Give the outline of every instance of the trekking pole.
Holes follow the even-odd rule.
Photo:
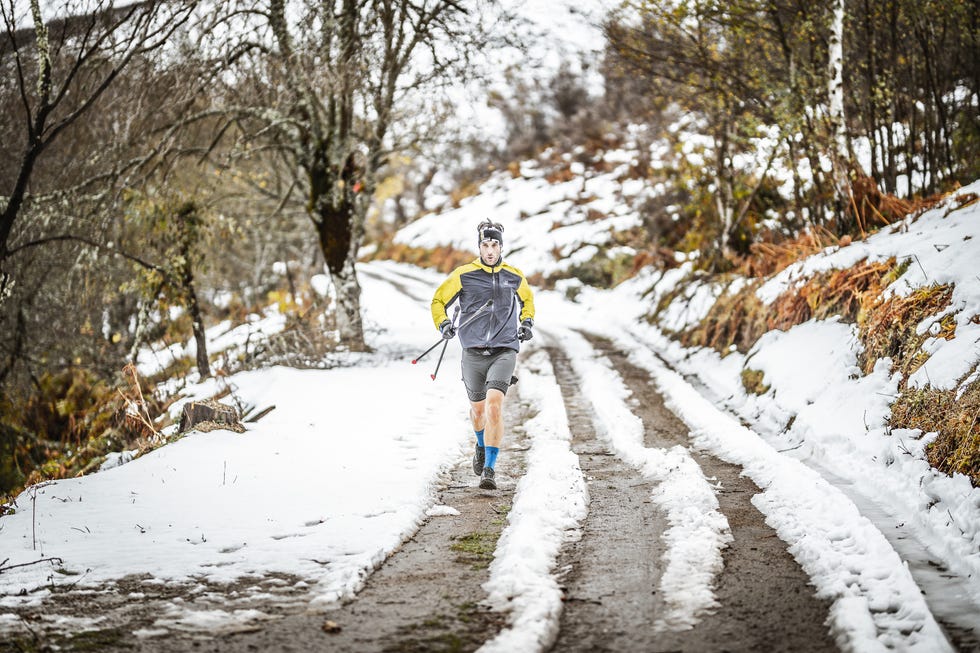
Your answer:
[[[434,372],[430,376],[433,381],[435,380],[442,362],[449,340],[445,340],[445,343],[441,352]]]
[[[420,360],[427,354],[435,348],[441,343],[448,343],[448,339],[444,338],[440,338],[437,342],[416,358],[411,361],[414,366]],[[457,305],[452,319],[450,321],[454,323],[459,314],[460,310],[460,306]],[[444,345],[443,352],[446,350]],[[441,361],[441,355],[440,358]]]
[[[440,344],[444,342],[448,342],[446,339],[440,338],[440,340],[435,343],[416,358],[411,361],[413,365],[415,364]]]
[[[492,306],[493,300],[489,299],[486,303],[479,308],[475,313],[457,327],[455,328],[458,330],[467,325],[486,309]],[[417,362],[434,349],[441,343],[447,342],[447,339],[440,338],[439,340],[417,357],[410,362],[413,364],[417,364]],[[457,306],[457,315],[459,311],[459,306]]]

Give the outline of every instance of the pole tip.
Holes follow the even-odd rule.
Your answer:
[[[435,374],[431,374],[430,376],[432,380],[435,380],[436,379],[436,375]]]
[[[413,365],[417,363],[417,359],[413,359],[411,362],[412,365],[413,363]]]

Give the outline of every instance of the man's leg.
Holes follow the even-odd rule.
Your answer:
[[[489,361],[483,356],[470,350],[464,349],[461,364],[463,381],[471,405],[470,412],[471,423],[477,440],[472,465],[474,473],[478,476],[482,474],[485,461],[485,450],[484,431],[486,424],[486,377]]]
[[[474,473],[479,476],[482,472],[485,462],[485,438],[486,416],[486,399],[476,402],[471,401],[470,416],[477,442],[472,463]]]
[[[509,350],[497,353],[487,372],[486,379],[486,404],[485,411],[486,415],[485,436],[485,465],[481,479],[480,487],[486,489],[496,489],[496,484],[494,478],[495,473],[494,469],[504,432],[503,406],[505,395],[510,383],[516,363],[516,351]]]
[[[485,467],[494,470],[504,430],[503,415],[503,406],[504,392],[490,387],[487,391],[486,406],[486,425],[484,439],[486,445],[485,450]],[[487,474],[483,473],[485,481]],[[493,479],[492,472],[489,479]],[[481,481],[481,488],[485,485]]]
[[[486,414],[484,439],[486,446],[499,448],[504,432],[503,409],[504,393],[496,388],[488,388],[485,402],[486,406],[485,414]]]
[[[486,400],[480,400],[482,401],[475,402],[471,401],[470,415],[473,428],[475,432],[485,432],[487,418],[486,417]]]

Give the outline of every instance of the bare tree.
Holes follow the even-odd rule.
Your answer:
[[[115,6],[112,0],[101,1],[85,15],[73,15],[70,1],[60,7],[57,21],[43,15],[39,0],[29,0],[30,26],[20,27],[29,20],[19,13],[14,0],[5,0],[0,6],[5,32],[0,49],[0,62],[12,69],[20,102],[19,115],[9,117],[19,123],[17,138],[5,147],[22,146],[20,155],[10,154],[15,163],[11,188],[0,197],[0,304],[4,300],[12,280],[4,265],[13,249],[14,226],[38,190],[50,192],[65,189],[33,189],[32,181],[42,155],[93,107],[132,61],[162,48],[190,16],[196,0],[147,0],[122,7]],[[18,243],[17,247],[24,247],[29,243]]]
[[[270,37],[251,46],[235,45],[240,50],[251,47],[253,57],[243,58],[234,83],[233,106],[228,107],[229,123],[238,125],[251,143],[275,148],[296,179],[289,190],[302,198],[336,293],[338,330],[342,342],[354,350],[364,346],[360,307],[360,289],[355,270],[356,255],[365,235],[365,218],[381,173],[391,155],[418,146],[418,122],[437,120],[438,103],[430,98],[451,76],[464,70],[465,61],[478,39],[479,17],[471,15],[464,4],[453,0],[335,0],[327,2],[268,0],[258,10]]]

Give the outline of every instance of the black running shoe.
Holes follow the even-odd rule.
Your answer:
[[[475,453],[472,462],[473,470],[476,475],[481,476],[485,462],[485,448],[477,444],[475,448]]]
[[[481,480],[479,486],[482,489],[492,490],[497,489],[497,486],[494,478],[495,474],[494,469],[489,467],[484,467],[482,471]]]

